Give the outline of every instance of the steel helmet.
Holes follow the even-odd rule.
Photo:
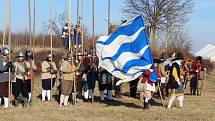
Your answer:
[[[48,53],[47,56],[47,58],[54,58],[54,55],[50,53]]]
[[[1,50],[1,54],[4,56],[9,55],[9,49],[6,47],[2,47]]]
[[[33,53],[29,50],[27,48],[26,53],[26,57],[30,57],[30,59],[33,55]]]
[[[17,57],[25,57],[25,52],[23,51],[19,51],[17,55]]]

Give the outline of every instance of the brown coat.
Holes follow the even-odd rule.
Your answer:
[[[41,75],[41,79],[47,79],[56,78],[56,74],[50,74],[50,71],[49,73],[48,68],[50,68],[52,64],[54,70],[58,70],[57,69],[55,62],[50,63],[47,61],[43,61],[41,64],[42,74]]]
[[[62,75],[61,73],[61,79],[63,80],[74,81],[75,75],[75,73],[77,69],[74,64],[69,62],[69,61],[64,60],[61,64],[61,67],[60,67]]]

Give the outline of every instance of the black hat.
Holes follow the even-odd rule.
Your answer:
[[[197,58],[196,56],[196,61],[198,61],[202,62],[203,60],[204,59],[200,56],[198,56]]]
[[[176,54],[176,60],[183,60],[184,58],[184,57],[183,53],[179,52],[177,53]]]

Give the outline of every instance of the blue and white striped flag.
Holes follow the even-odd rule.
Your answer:
[[[96,52],[99,59],[99,66],[100,66],[105,69],[109,72],[116,77],[122,79],[123,81],[121,82],[126,82],[131,81],[139,77],[144,71],[149,70],[153,63],[153,60],[151,52],[149,47],[149,43],[146,35],[145,28],[143,20],[141,16],[139,16],[133,20],[122,25],[115,31],[109,36],[103,36],[99,37],[96,43]],[[156,73],[152,73],[152,75],[150,76],[152,80],[157,80],[156,77],[157,79]]]

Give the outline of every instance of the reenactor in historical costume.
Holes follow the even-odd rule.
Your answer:
[[[54,85],[56,77],[57,72],[57,68],[55,62],[53,61],[53,57],[54,58],[52,54],[48,53],[45,60],[41,63],[41,67],[42,71],[41,75],[42,85],[42,101],[43,103],[46,99],[47,96],[47,100],[50,101],[51,99],[51,90]]]
[[[149,109],[150,107],[150,102],[152,99],[153,92],[157,91],[156,90],[156,83],[154,82],[158,82],[159,79],[160,81],[160,75],[159,70],[157,66],[157,62],[155,61],[156,64],[152,65],[150,69],[146,71],[139,77],[139,81],[137,87],[137,89],[140,93],[140,97],[143,97],[144,99],[144,109]],[[155,80],[150,80],[150,77],[153,72],[153,71],[157,71],[156,72],[157,79]]]
[[[28,82],[26,78],[27,78],[27,73],[25,72],[28,72],[28,68],[26,64],[25,52],[21,50],[22,51],[19,51],[17,56],[17,60],[14,64],[16,68],[15,69],[15,74],[16,78],[14,83],[13,81],[13,89],[12,91],[15,99],[14,100],[14,105],[17,106],[18,106],[19,103],[22,102],[24,107],[28,106]]]
[[[75,65],[77,67],[76,76],[76,83],[77,87],[76,85],[77,95],[77,99],[81,99],[82,97],[82,92],[84,83],[83,76],[84,72],[85,74],[85,69],[83,61],[84,60],[84,56],[82,52],[78,52],[77,55],[78,58],[77,59]]]
[[[115,98],[122,98],[121,89],[121,84],[116,86],[116,83],[121,79],[114,77],[114,86],[115,94]]]
[[[86,74],[86,81],[85,92],[89,94],[86,94],[85,97],[86,101],[94,102],[93,101],[93,94],[95,86],[96,79],[97,81],[98,79],[98,71],[97,64],[95,62],[91,62],[90,65],[89,69]]]
[[[190,79],[190,73],[191,65],[188,59],[185,59],[183,63],[182,70],[183,68],[184,74],[184,86],[186,90],[186,88],[187,83]]]
[[[130,96],[134,98],[136,98],[137,86],[139,79],[134,79],[136,80],[130,81],[129,85],[130,91]]]
[[[32,84],[33,82],[31,81],[34,81],[34,71],[38,70],[37,69],[37,67],[33,58],[33,53],[29,50],[27,48],[25,55],[26,53],[26,63],[27,69],[28,69],[26,73],[27,75],[26,79],[28,83],[28,95],[29,97],[28,102],[32,101],[31,100],[31,91],[33,91],[32,88]]]
[[[170,71],[170,70],[172,66],[173,60],[175,59],[176,53],[174,52],[172,52],[169,57],[165,58],[164,62],[163,63],[165,67],[165,71],[166,71],[169,77],[170,73],[169,75]],[[165,88],[166,96],[169,97],[169,89],[167,85]],[[168,84],[169,79],[168,77],[167,82]]]
[[[89,86],[88,85],[89,83],[87,79],[87,74],[92,64],[92,58],[91,58],[89,53],[89,56],[86,50],[85,50],[83,54],[84,56],[83,55],[82,65],[83,63],[82,68],[85,68],[83,69],[82,70],[82,77],[83,81],[84,93],[84,101],[87,102],[89,97]]]
[[[62,30],[62,36],[61,34],[63,41],[63,47],[67,49],[69,48],[69,23],[66,23]]]
[[[81,30],[80,25],[76,25],[74,29],[74,47],[77,48],[75,47],[80,48],[81,46]]]
[[[160,59],[158,63],[158,66],[161,77],[160,88],[162,97],[163,97],[164,100],[165,98],[165,88],[167,83],[168,75],[166,71],[165,72],[165,67],[163,61],[163,59]]]
[[[192,62],[191,69],[192,67],[191,72],[191,77],[192,77],[190,81],[190,88],[191,86],[190,94],[195,95],[196,95],[196,92],[198,96],[199,94],[197,87],[198,89],[198,83],[200,78],[201,80],[200,76],[200,72],[204,69],[202,69],[202,62],[203,60],[201,56],[198,56],[195,61]]]
[[[176,59],[173,60],[173,63],[171,68],[170,69],[170,74],[169,79],[168,86],[171,90],[171,92],[167,108],[170,109],[172,106],[173,101],[176,99],[179,101],[179,107],[181,108],[183,107],[184,95],[184,90],[183,81],[184,83],[183,76],[184,78],[183,72],[180,72],[184,70],[182,68],[183,54],[181,53],[177,53],[176,55]]]
[[[107,97],[109,101],[112,101],[112,76],[108,71],[101,67],[99,67],[98,74],[99,89],[100,93],[100,99],[102,103],[104,100],[104,90],[107,90]]]
[[[0,106],[2,103],[2,99],[4,99],[4,107],[5,109],[8,108],[9,104],[9,98],[8,100],[9,96],[9,69],[11,69],[11,72],[14,68],[14,67],[13,63],[9,61],[9,56],[8,58],[9,53],[9,49],[5,47],[3,47],[2,49],[1,47],[1,52],[0,67]]]
[[[73,56],[70,54],[68,54],[66,58],[62,61],[60,69],[61,73],[61,78],[60,76],[61,82],[61,89],[60,102],[60,106],[66,106],[68,105],[68,101],[69,97],[74,89],[75,74],[77,70],[77,69],[74,63],[73,62]]]

